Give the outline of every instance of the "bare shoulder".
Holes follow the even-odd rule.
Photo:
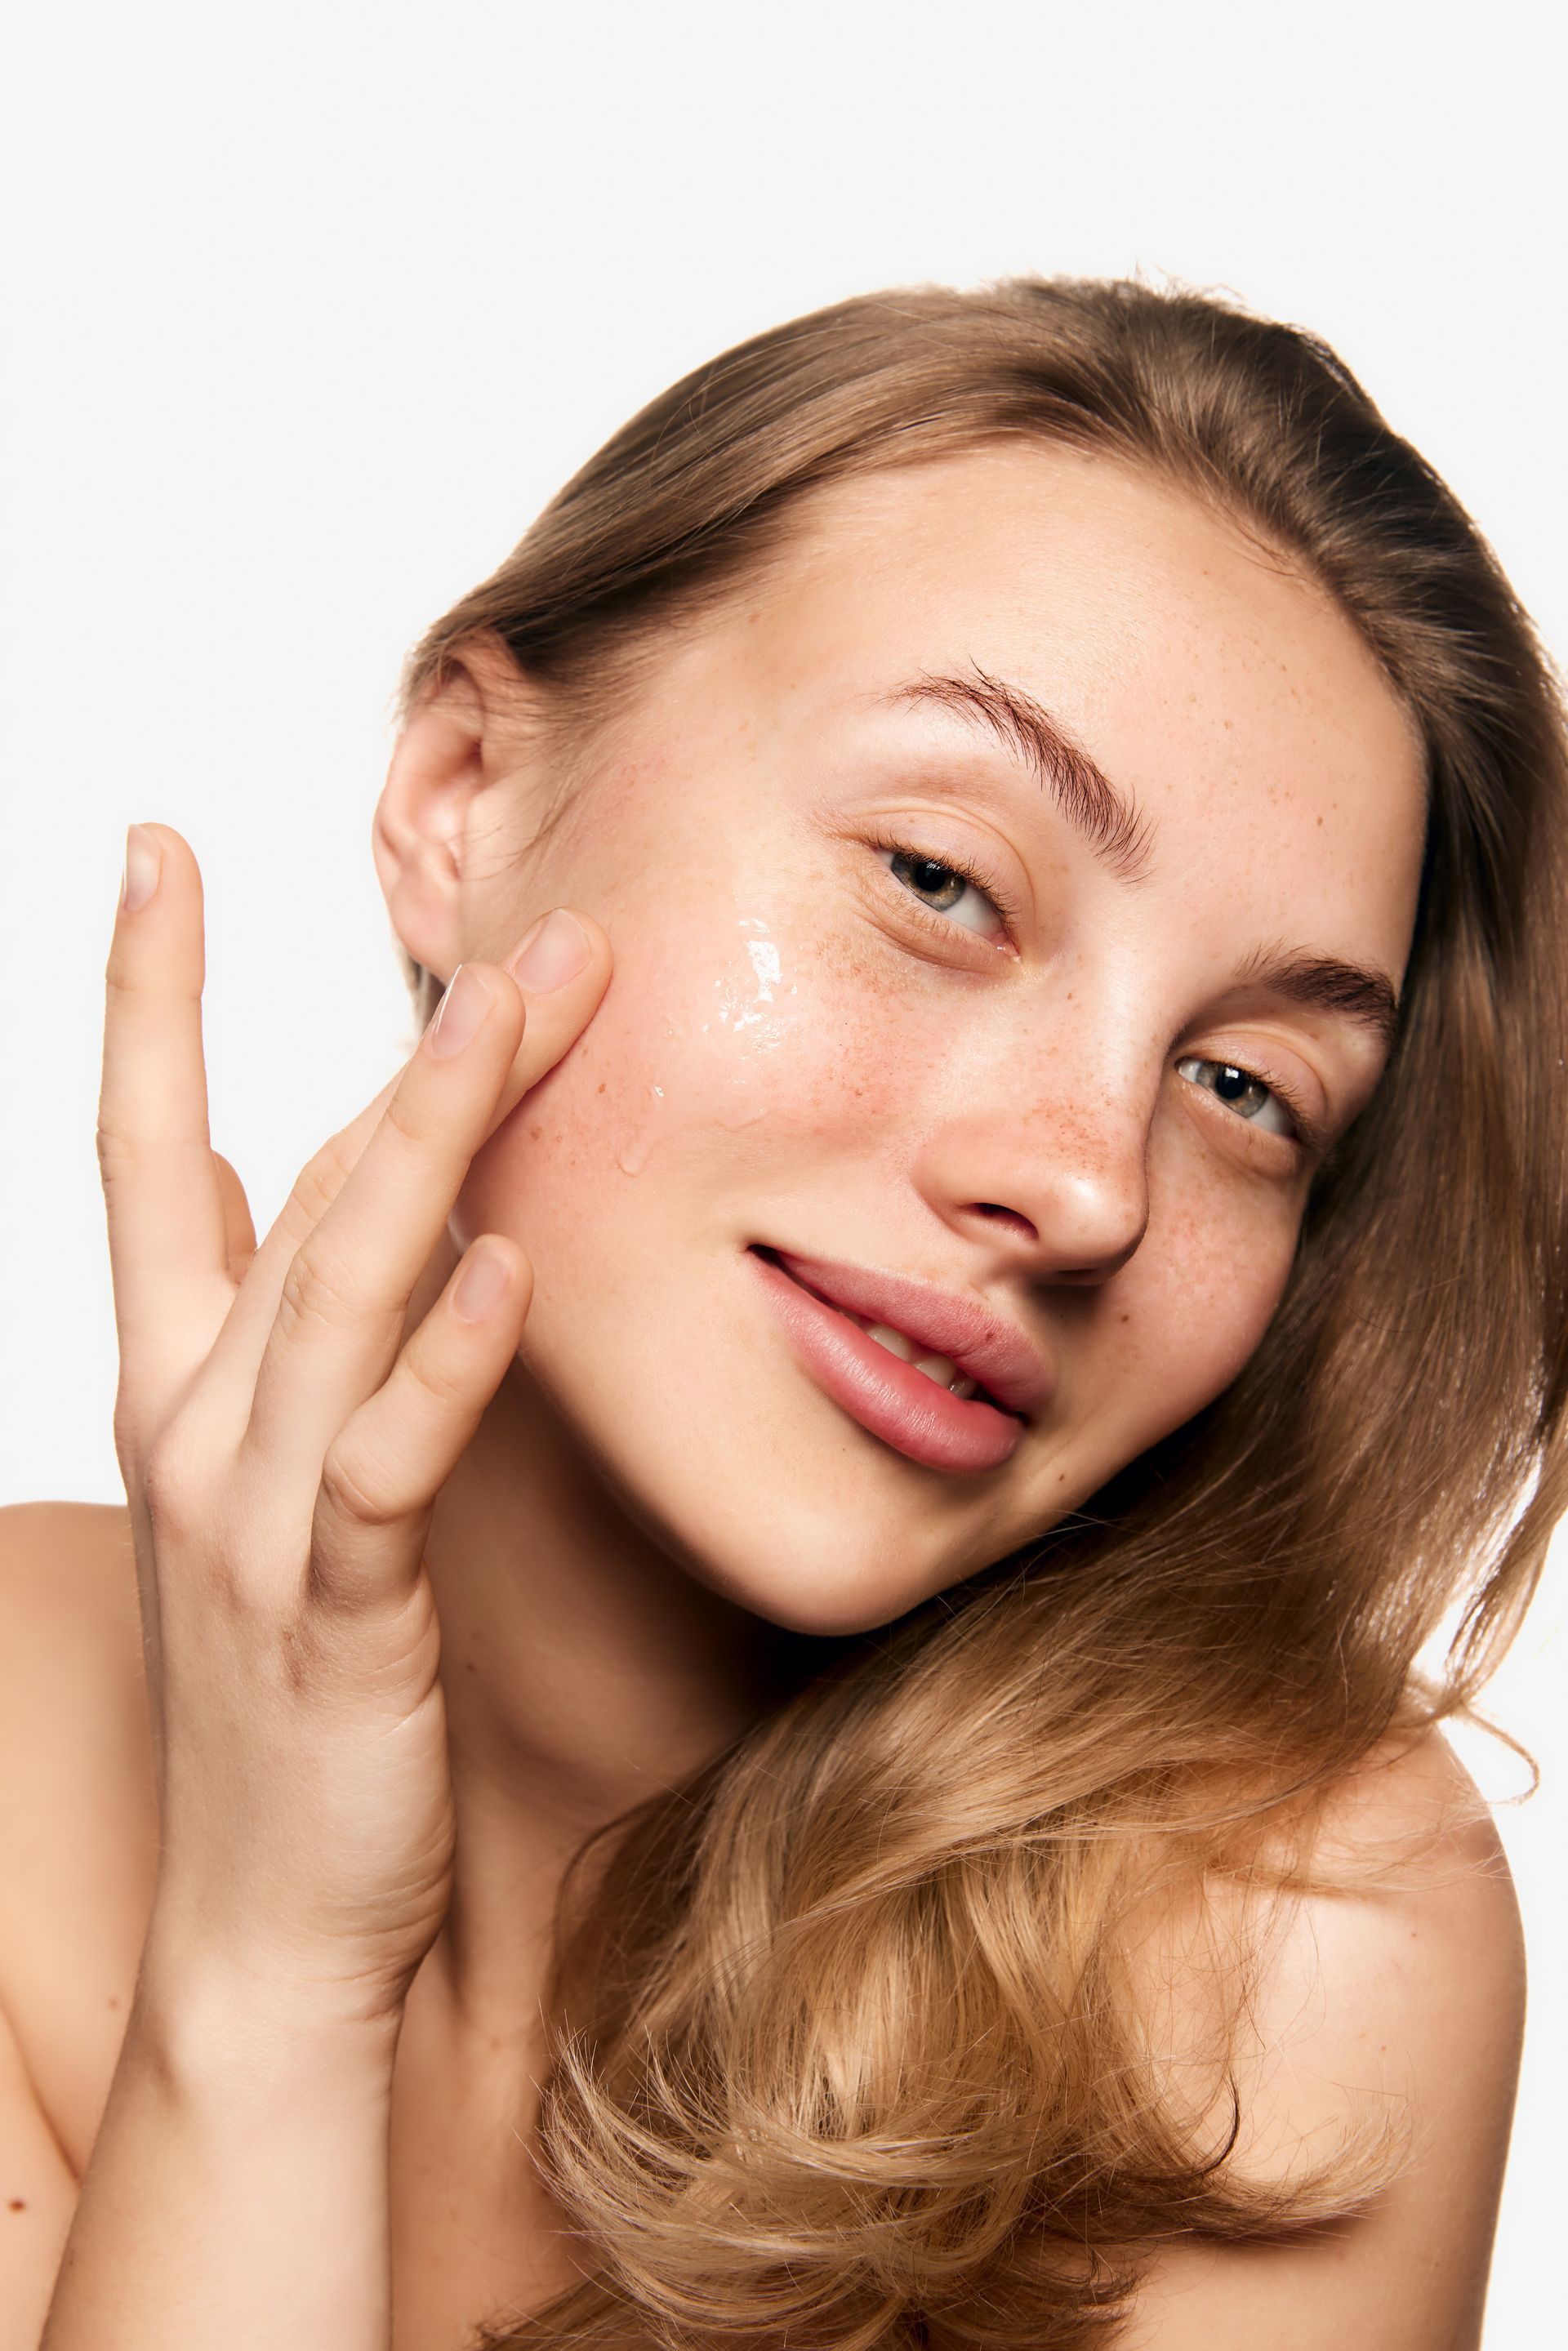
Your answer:
[[[1200,1942],[1258,1951],[1234,2072],[1242,2123],[1233,2159],[1239,2176],[1263,2186],[1302,2180],[1361,2133],[1386,2132],[1400,2158],[1394,2179],[1353,2217],[1270,2243],[1219,2251],[1182,2245],[1161,2256],[1148,2275],[1125,2339],[1129,2351],[1227,2351],[1266,2339],[1279,2351],[1333,2341],[1343,2351],[1471,2351],[1479,2340],[1490,2247],[1506,2157],[1523,2028],[1525,1969],[1518,1907],[1498,1831],[1473,1782],[1440,1734],[1388,1740],[1334,1791],[1322,1813],[1313,1864],[1329,1884],[1306,1895],[1208,1889]],[[1168,2046],[1201,2055],[1197,1970],[1170,1967],[1168,1947],[1148,1980],[1165,1986],[1151,2021]],[[1198,1922],[1180,1928],[1181,1949],[1197,1951]]]
[[[1496,1824],[1473,1782],[1439,1732],[1387,1741],[1334,1792],[1323,1810],[1312,1864],[1330,1883],[1323,1890],[1280,1902],[1267,1939],[1255,2010],[1253,2097],[1261,2110],[1253,2127],[1250,2160],[1269,2170],[1295,2167],[1348,2118],[1342,2086],[1385,2102],[1396,2125],[1401,2097],[1429,2106],[1435,2088],[1500,2105],[1496,2119],[1506,2132],[1523,2020],[1526,1968],[1517,1899]],[[1308,2084],[1322,2080],[1324,2111],[1319,2118]]]
[[[48,1500],[0,1506],[0,1604],[13,1625],[31,1625],[40,1637],[57,1640],[83,1620],[117,1627],[122,1645],[137,1640],[136,1592],[128,1512],[124,1507]]]
[[[45,2113],[73,2168],[84,2165],[120,2045],[144,1928],[156,1852],[156,1808],[132,1552],[125,1509],[47,1501],[0,1509],[0,1883],[6,1896],[0,1917],[0,2001]]]
[[[10,1785],[24,1784],[35,1801],[50,1793],[38,1781],[44,1760],[102,1750],[102,1741],[124,1734],[128,1678],[139,1680],[141,1652],[133,1554],[125,1509],[65,1502],[37,1502],[0,1508],[0,1734]],[[75,1721],[61,1723],[60,1708],[69,1700],[77,1707]]]

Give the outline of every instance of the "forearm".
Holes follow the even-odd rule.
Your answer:
[[[392,2039],[257,2017],[254,2004],[209,2002],[200,2016],[143,2002],[133,2016],[64,2255],[40,2351],[169,2351],[172,2346],[221,2345],[232,2351],[386,2351],[391,2338],[387,2154]]]

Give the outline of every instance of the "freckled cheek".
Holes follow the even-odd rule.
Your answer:
[[[1127,1320],[1118,1325],[1123,1364],[1131,1370],[1154,1422],[1144,1442],[1172,1430],[1225,1390],[1257,1349],[1275,1313],[1293,1260],[1299,1218],[1295,1203],[1282,1194],[1262,1195],[1249,1186],[1233,1186],[1223,1176],[1185,1186],[1179,1197],[1154,1201],[1142,1265],[1134,1260],[1138,1287],[1123,1302]]]
[[[641,1219],[681,1186],[690,1196],[727,1188],[761,1161],[773,1179],[780,1169],[884,1145],[890,1121],[910,1102],[910,1067],[921,1054],[898,1008],[820,941],[779,939],[756,922],[707,956],[667,949],[622,957],[601,1009],[559,1065],[535,1087],[476,1160],[462,1197],[459,1232],[507,1231],[521,1240],[632,1211]]]

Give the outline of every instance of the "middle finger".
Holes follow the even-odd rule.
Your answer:
[[[343,1130],[329,1139],[301,1171],[283,1208],[256,1253],[212,1355],[214,1374],[225,1384],[243,1383],[247,1410],[291,1265],[348,1183],[430,1038],[433,1020],[414,1055]],[[588,940],[588,963],[568,979],[536,987],[531,969],[517,969],[522,949],[501,968],[521,986],[528,1020],[522,1040],[481,1132],[467,1145],[468,1159],[504,1123],[530,1088],[558,1062],[593,1014],[608,981],[612,958],[605,935],[594,919],[574,914],[570,919]]]
[[[523,1033],[523,1005],[516,986],[497,967],[471,963],[461,966],[351,1171],[288,1264],[257,1373],[247,1439],[272,1469],[291,1459],[316,1464],[345,1419],[381,1384],[395,1357],[411,1294],[444,1227]]]
[[[352,1170],[288,1265],[256,1376],[246,1449],[274,1473],[290,1462],[317,1467],[343,1421],[382,1381],[402,1343],[409,1301],[448,1219],[474,1155],[524,1093],[560,1060],[592,1016],[608,983],[612,960],[608,940],[598,923],[560,910],[536,927],[506,968],[476,962],[460,969]]]

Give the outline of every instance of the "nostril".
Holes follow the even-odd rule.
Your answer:
[[[1019,1238],[1032,1244],[1038,1242],[1039,1237],[1038,1229],[1030,1220],[1018,1212],[996,1203],[981,1202],[974,1204],[977,1211],[992,1221],[1001,1223],[1018,1234]]]

